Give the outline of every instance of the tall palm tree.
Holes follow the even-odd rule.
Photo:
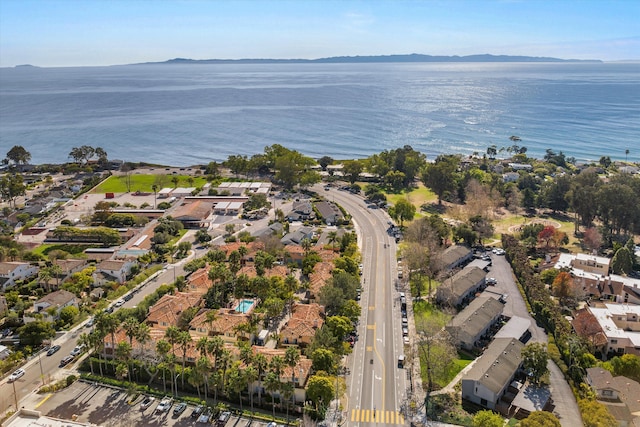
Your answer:
[[[337,231],[332,231],[327,234],[327,238],[330,244],[331,242],[332,246],[332,249],[335,250],[335,244],[338,238],[338,234]]]
[[[209,377],[212,366],[209,360],[206,356],[201,356],[196,362],[195,371],[199,372],[202,376],[204,383],[205,402],[207,402],[208,398]]]
[[[102,355],[104,347],[104,340],[106,335],[103,331],[96,327],[89,335],[91,339],[91,346],[97,354],[98,356],[100,375],[103,376],[102,361]]]
[[[223,388],[223,394],[226,394],[225,386],[226,382],[226,377],[227,371],[231,362],[231,354],[229,350],[223,349],[220,354],[217,360],[222,375],[221,380],[221,384]]]
[[[207,349],[207,353],[214,356],[214,369],[218,370],[218,359],[220,358],[222,351],[224,347],[224,342],[220,336],[213,336],[209,341]]]
[[[186,354],[190,345],[192,342],[192,337],[188,331],[180,331],[177,342],[182,350],[182,369],[184,373],[185,368],[186,358]],[[184,376],[183,374],[181,379],[182,383],[182,387],[184,390]]]
[[[296,347],[287,347],[284,358],[284,363],[291,368],[292,373],[291,384],[293,388],[294,392],[292,395],[293,397],[293,406],[295,407],[295,369],[300,359],[300,350]]]
[[[244,370],[244,376],[250,398],[251,408],[252,414],[254,410],[253,399],[253,392],[252,385],[258,378],[258,370],[252,365],[248,365]]]
[[[165,367],[168,360],[168,356],[171,349],[171,344],[167,341],[163,339],[156,342],[156,352],[161,358],[163,366],[162,368],[163,380],[163,385],[164,393],[166,393],[166,376]]]
[[[212,310],[207,311],[205,315],[206,320],[204,321],[208,324],[209,328],[208,331],[208,335],[212,335],[213,331],[213,324],[217,319],[218,315],[217,311],[212,309]]]
[[[154,211],[156,208],[157,195],[158,185],[154,184],[153,183],[151,187],[154,194]]]
[[[125,333],[129,339],[129,343],[133,348],[133,339],[135,338],[137,331],[140,326],[139,320],[132,316],[128,316],[122,324],[123,330],[124,328]]]
[[[238,394],[240,405],[240,409],[242,412],[242,398],[241,393],[244,388],[246,384],[242,368],[241,370],[240,362],[236,362],[230,367],[229,371],[227,383],[229,392]]]
[[[85,333],[81,333],[79,337],[78,338],[77,344],[80,346],[85,346],[85,348],[89,349],[93,349],[94,347],[94,337],[93,337],[89,334]],[[93,376],[94,372],[92,360],[91,355],[89,356],[90,370]]]
[[[165,334],[165,338],[171,345],[171,352],[175,354],[175,346],[178,342],[179,341],[180,329],[175,326],[171,325],[166,329]]]
[[[201,337],[196,343],[196,348],[198,351],[201,357],[206,357],[208,353],[209,338],[207,337]]]
[[[273,418],[275,421],[275,400],[274,393],[280,389],[281,385],[278,375],[274,372],[268,372],[265,378],[264,386],[266,390],[270,393],[272,397],[272,402]]]
[[[39,269],[38,276],[38,283],[40,283],[40,286],[48,291],[50,291],[49,286],[50,288],[49,282],[52,277],[52,273],[50,269],[51,268],[45,267]]]
[[[205,377],[203,372],[197,369],[188,368],[187,371],[183,371],[183,376],[188,374],[188,383],[197,389],[198,399],[202,398],[201,397],[200,387],[206,384]]]
[[[111,357],[114,358],[115,350],[116,346],[115,341],[115,334],[119,327],[119,321],[113,314],[103,313],[96,314],[96,329],[101,331],[105,336],[110,334],[111,338]]]
[[[144,323],[140,323],[136,329],[134,337],[141,347],[140,351],[143,355],[145,351],[145,345],[149,342],[151,338],[150,333],[150,328],[148,324]]]
[[[258,352],[253,359],[253,365],[257,372],[258,379],[262,382],[262,378],[268,367],[268,362],[264,354]],[[259,405],[263,404],[262,403],[261,398],[262,383],[258,390],[258,397]]]
[[[130,344],[126,342],[119,342],[116,348],[115,353],[115,359],[118,360],[127,367],[127,377],[131,382],[130,368],[130,364],[131,358],[132,348]]]

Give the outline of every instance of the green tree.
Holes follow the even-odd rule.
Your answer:
[[[316,348],[311,355],[313,370],[316,372],[320,371],[324,371],[332,374],[336,374],[336,363],[337,357],[335,353],[331,350],[327,348]]]
[[[631,253],[627,247],[624,246],[617,250],[611,262],[611,269],[614,274],[627,274],[632,271],[633,261]]]
[[[6,174],[0,178],[0,196],[5,199],[8,200],[10,205],[13,204],[14,210],[16,207],[16,199],[20,196],[25,195],[26,191],[26,186],[24,185],[23,178],[20,174],[14,174],[10,173]]]
[[[585,427],[614,427],[618,426],[618,423],[611,413],[610,413],[605,405],[595,400],[587,399],[582,399],[578,401],[579,407]]]
[[[14,145],[6,154],[6,158],[8,162],[13,162],[15,165],[28,164],[31,159],[31,154],[23,147],[19,145]]]
[[[394,219],[399,222],[402,228],[404,221],[409,221],[413,219],[415,215],[416,209],[414,205],[410,201],[406,199],[400,199],[396,204],[389,209],[389,215]]]
[[[333,164],[334,160],[334,159],[328,156],[324,156],[319,159],[318,158],[318,163],[322,168],[322,170],[326,170],[327,166]]]
[[[624,376],[628,378],[632,379],[636,381],[640,381],[640,357],[632,354],[626,354],[621,356],[617,356],[611,359],[610,363],[616,376]]]
[[[343,173],[350,183],[354,184],[358,179],[363,170],[363,164],[358,160],[352,160],[343,162]]]
[[[55,335],[55,331],[53,323],[39,320],[38,321],[30,322],[22,326],[18,330],[21,345],[36,347],[41,345],[44,340],[53,338]]]
[[[307,385],[307,397],[314,405],[323,416],[335,393],[334,383],[334,379],[322,372],[319,372],[309,378]]]
[[[456,172],[459,162],[458,156],[450,155],[441,155],[436,158],[435,163],[429,164],[424,168],[421,174],[421,180],[425,186],[432,190],[438,197],[438,204],[442,205],[442,200],[445,195],[454,191],[457,185],[457,179]]]
[[[482,410],[477,412],[473,418],[472,423],[473,427],[502,427],[504,424],[504,419],[498,414],[490,410]]]
[[[532,382],[539,384],[543,376],[548,373],[547,363],[548,361],[548,353],[543,343],[531,343],[523,348],[522,355],[523,369],[530,377]]]
[[[543,411],[534,411],[526,418],[520,422],[520,427],[561,427],[561,423],[555,415],[549,412]]]
[[[73,323],[75,319],[79,314],[79,309],[75,306],[71,305],[63,308],[60,311],[59,317],[61,322],[65,325],[68,325]]]

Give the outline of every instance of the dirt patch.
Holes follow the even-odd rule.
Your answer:
[[[522,228],[528,225],[539,224],[546,226],[552,226],[557,229],[561,228],[561,224],[557,221],[545,219],[534,219],[524,224],[510,226],[508,230],[511,233],[521,232]]]

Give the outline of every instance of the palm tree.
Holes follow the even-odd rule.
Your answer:
[[[272,402],[273,418],[275,421],[275,398],[274,396],[275,392],[279,390],[281,386],[278,375],[274,372],[269,372],[266,376],[264,384],[266,390],[270,393],[272,397]]]
[[[301,247],[303,248],[305,256],[307,256],[311,250],[312,244],[311,240],[307,238],[303,238],[301,242]]]
[[[161,358],[162,362],[165,366],[168,359],[169,352],[171,349],[171,344],[167,341],[162,339],[156,342],[156,351]],[[166,394],[166,378],[164,365],[162,369],[163,377],[163,385],[164,391]]]
[[[100,375],[103,376],[102,362],[102,358],[101,356],[103,352],[104,346],[104,341],[106,334],[101,330],[96,327],[89,335],[91,339],[91,346],[98,355],[98,359],[99,365]]]
[[[175,354],[175,346],[178,342],[180,333],[182,331],[175,326],[171,325],[166,329],[165,333],[165,337],[167,341],[171,344],[171,352]]]
[[[217,320],[218,314],[219,313],[215,310],[209,310],[205,315],[206,320],[205,321],[208,325],[209,326],[208,335],[212,335],[213,331],[213,323]]]
[[[80,346],[84,346],[86,348],[90,349],[94,348],[94,336],[91,335],[86,333],[81,333],[79,337],[78,338],[77,344]],[[89,357],[90,369],[92,376],[94,373],[92,359],[90,355]]]
[[[182,350],[182,369],[184,373],[184,369],[185,371],[186,356],[189,346],[192,342],[192,337],[188,331],[180,331],[177,342],[180,346]],[[184,390],[184,375],[182,375],[182,386]]]
[[[338,234],[337,231],[332,231],[327,234],[328,241],[332,244],[332,249],[335,250],[335,242],[336,242],[338,238]]]
[[[193,369],[189,368],[187,372],[183,371],[183,376],[188,372],[188,382],[191,386],[196,387],[198,395],[198,399],[201,399],[200,386],[206,384],[205,373],[198,369]]]
[[[52,277],[52,273],[50,269],[51,268],[45,267],[39,269],[38,276],[38,282],[40,283],[41,287],[47,290],[48,291],[50,291],[49,286],[49,281]]]
[[[205,403],[208,399],[208,393],[209,379],[211,368],[211,364],[209,360],[206,356],[201,356],[196,362],[195,371],[199,372],[202,376],[204,381]]]
[[[245,387],[246,383],[244,378],[243,371],[240,366],[240,362],[234,363],[229,371],[228,382],[228,388],[230,393],[237,393],[239,399],[240,405],[240,409],[242,412],[242,399],[241,392]]]
[[[248,365],[244,370],[244,376],[245,380],[248,390],[250,396],[251,408],[252,414],[254,410],[253,399],[253,391],[251,386],[254,382],[258,380],[258,373],[256,369],[253,365]]]
[[[119,321],[114,315],[102,312],[96,315],[96,329],[101,331],[105,335],[111,335],[111,357],[114,358],[115,348],[116,348],[115,341],[115,334],[119,327]]]
[[[284,358],[284,363],[291,368],[292,372],[291,384],[293,388],[294,392],[292,395],[293,397],[293,406],[295,407],[295,369],[300,359],[300,352],[297,347],[287,347]]]
[[[200,355],[206,357],[208,353],[209,338],[207,337],[201,337],[196,343],[196,348],[198,351]]]
[[[223,394],[226,394],[225,386],[226,382],[226,376],[229,365],[231,361],[231,354],[229,350],[223,349],[218,357],[217,361],[222,372],[221,380],[221,384],[223,388]]]
[[[224,342],[220,336],[213,336],[209,341],[207,349],[208,354],[214,356],[214,369],[218,369],[218,360],[224,347]]]
[[[151,338],[150,335],[150,328],[148,324],[144,323],[140,323],[136,329],[134,337],[140,345],[140,353],[144,355],[145,348],[145,344],[149,342]]]
[[[156,199],[158,187],[156,184],[152,184],[152,186],[151,187],[154,193],[154,210],[156,209],[156,205],[157,197]]]
[[[116,348],[115,355],[115,359],[121,361],[127,368],[127,376],[131,381],[130,368],[129,362],[132,360],[131,359],[132,348],[130,344],[126,342],[119,342]]]
[[[174,184],[174,188],[177,188],[179,182],[179,178],[177,176],[174,176],[171,178],[171,182]]]
[[[262,381],[262,376],[266,371],[268,367],[268,362],[264,354],[258,352],[253,359],[253,365],[257,372],[258,380]],[[262,387],[258,387],[258,395],[259,405],[262,405],[261,398],[261,391]]]
[[[140,325],[138,321],[135,317],[131,316],[125,319],[122,325],[123,329],[124,329],[125,333],[129,339],[129,343],[133,348],[133,340],[136,335],[138,329]]]

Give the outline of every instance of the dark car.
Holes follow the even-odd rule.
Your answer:
[[[201,415],[204,410],[204,406],[203,405],[199,405],[195,407],[190,416],[192,418],[197,418]]]
[[[180,416],[186,409],[187,408],[187,404],[183,402],[179,402],[174,408],[173,412],[173,416],[176,417]]]
[[[68,355],[61,360],[59,366],[60,368],[64,367],[74,360],[74,357],[70,355]]]
[[[61,348],[60,345],[55,345],[51,347],[50,347],[46,354],[48,356],[50,356],[56,353]]]

